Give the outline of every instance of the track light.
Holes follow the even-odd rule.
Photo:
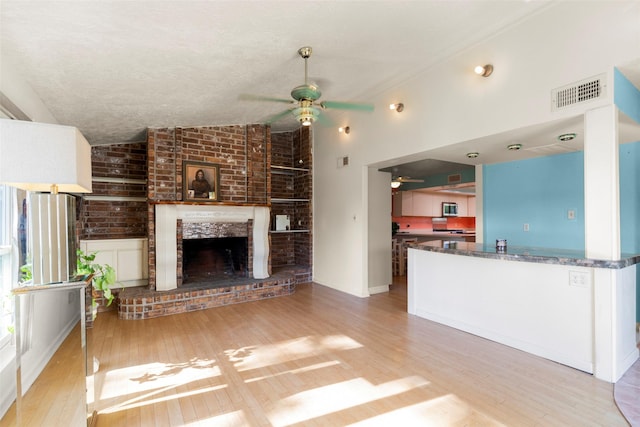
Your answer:
[[[479,75],[485,77],[487,77],[491,75],[493,71],[493,67],[491,64],[487,64],[483,66],[479,66],[481,65],[475,67],[474,72]]]
[[[348,126],[344,127],[339,127],[338,130],[341,133],[349,134],[350,132],[350,127]]]
[[[396,103],[394,104],[390,104],[389,107],[390,110],[394,110],[398,112],[398,113],[402,112],[404,108],[404,104],[402,103]]]

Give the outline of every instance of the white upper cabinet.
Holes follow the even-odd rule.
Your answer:
[[[417,216],[438,217],[442,217],[442,202],[450,202],[457,203],[458,207],[458,216],[475,216],[475,196],[419,191],[401,191],[393,194],[393,216]]]

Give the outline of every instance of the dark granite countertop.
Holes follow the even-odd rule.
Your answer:
[[[439,240],[420,243],[404,243],[408,247],[414,249],[435,252],[502,260],[577,266],[597,268],[619,269],[631,266],[640,262],[640,254],[622,254],[620,260],[600,260],[586,258],[584,250],[574,250],[516,246],[507,246],[506,251],[497,251],[495,244]]]

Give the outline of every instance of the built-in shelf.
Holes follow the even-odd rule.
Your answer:
[[[272,165],[271,168],[272,169],[272,173],[289,173],[297,171],[308,172],[309,172],[309,168],[304,168],[294,167],[284,166]]]
[[[309,233],[309,230],[270,230],[269,233],[274,234],[278,234],[297,233]]]
[[[124,202],[147,202],[147,197],[125,196],[112,196],[92,195],[83,196],[83,199],[89,201],[103,201]]]
[[[109,177],[92,177],[93,182],[115,183],[122,184],[137,184],[142,185],[147,184],[147,179],[131,179],[127,178]]]
[[[293,198],[272,198],[271,201],[273,203],[279,203],[298,202],[307,202],[311,201],[309,199]]]

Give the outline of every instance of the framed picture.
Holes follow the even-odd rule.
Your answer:
[[[220,170],[219,165],[210,163],[190,161],[183,161],[183,196],[185,201],[193,201],[210,202],[219,200],[219,180]]]

